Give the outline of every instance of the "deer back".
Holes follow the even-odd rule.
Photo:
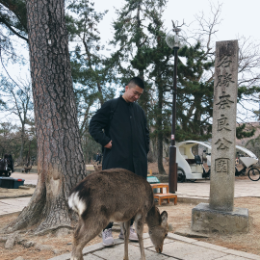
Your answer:
[[[86,211],[90,214],[100,214],[98,213],[105,214],[110,219],[116,221],[126,221],[132,218],[138,213],[147,214],[153,205],[153,192],[151,186],[144,178],[124,169],[116,168],[118,169],[112,169],[95,172],[88,176],[83,180],[73,189],[69,198],[69,206],[79,213],[79,215],[83,215]]]

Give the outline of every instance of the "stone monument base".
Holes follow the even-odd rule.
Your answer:
[[[193,231],[208,232],[230,233],[243,232],[249,232],[249,218],[248,209],[244,208],[236,208],[232,211],[224,211],[214,210],[210,208],[208,203],[199,203],[196,207],[192,209],[192,224],[191,228]]]

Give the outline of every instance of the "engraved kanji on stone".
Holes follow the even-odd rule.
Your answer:
[[[219,102],[215,104],[219,106],[219,110],[220,109],[230,108],[230,105],[234,103],[234,102],[228,99],[229,97],[230,99],[230,95],[225,95],[225,94],[224,90],[222,93],[224,94],[221,96],[219,96],[220,102]]]
[[[226,68],[227,67],[229,67],[232,62],[232,60],[231,55],[227,55],[229,56],[224,56],[221,58],[217,67],[221,67],[222,66]]]
[[[229,159],[225,158],[218,158],[220,159],[216,159],[215,162],[215,166],[216,172],[221,173],[221,172],[226,173],[228,173]]]
[[[229,131],[230,131],[232,130],[228,128],[229,124],[227,121],[227,119],[229,118],[225,117],[226,116],[222,114],[220,119],[217,119],[218,124],[217,125],[217,129],[218,131],[222,131],[223,129]]]
[[[221,140],[222,139],[218,139],[218,141],[214,144],[218,145],[217,150],[229,150],[230,143],[231,145],[232,143],[232,142],[224,138]]]
[[[227,73],[224,75],[219,75],[218,78],[218,82],[216,86],[216,87],[221,86],[229,87],[229,83],[232,82],[230,83],[235,83],[232,79],[232,75],[231,73]]]

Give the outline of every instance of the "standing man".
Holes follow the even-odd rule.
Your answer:
[[[96,113],[91,120],[89,128],[90,133],[93,138],[104,147],[102,169],[121,168],[129,170],[146,179],[147,175],[147,154],[149,150],[149,131],[147,127],[146,117],[142,108],[135,102],[139,99],[144,90],[144,84],[143,80],[137,77],[133,77],[129,82],[125,88],[124,94],[118,98],[110,100],[103,104],[101,108]],[[112,234],[112,229],[113,223],[111,223],[102,231],[103,245],[106,246],[110,246],[114,244],[114,240]],[[138,238],[132,226],[133,221],[131,222],[129,239],[137,242]],[[119,238],[124,238],[121,231]]]

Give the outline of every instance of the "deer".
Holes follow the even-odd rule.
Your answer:
[[[73,242],[71,260],[83,260],[82,250],[86,244],[94,238],[107,226],[110,221],[120,222],[121,229],[124,235],[124,260],[129,260],[128,255],[128,244],[130,221],[134,218],[135,227],[138,238],[141,255],[141,260],[145,260],[145,253],[143,243],[143,227],[146,222],[149,230],[149,235],[157,253],[161,253],[163,249],[163,243],[168,234],[168,214],[165,210],[160,214],[159,209],[154,205],[153,191],[149,183],[144,178],[124,169],[119,168],[111,169],[94,172],[89,175],[73,188],[68,199],[68,206],[79,215],[78,222],[73,237]]]

